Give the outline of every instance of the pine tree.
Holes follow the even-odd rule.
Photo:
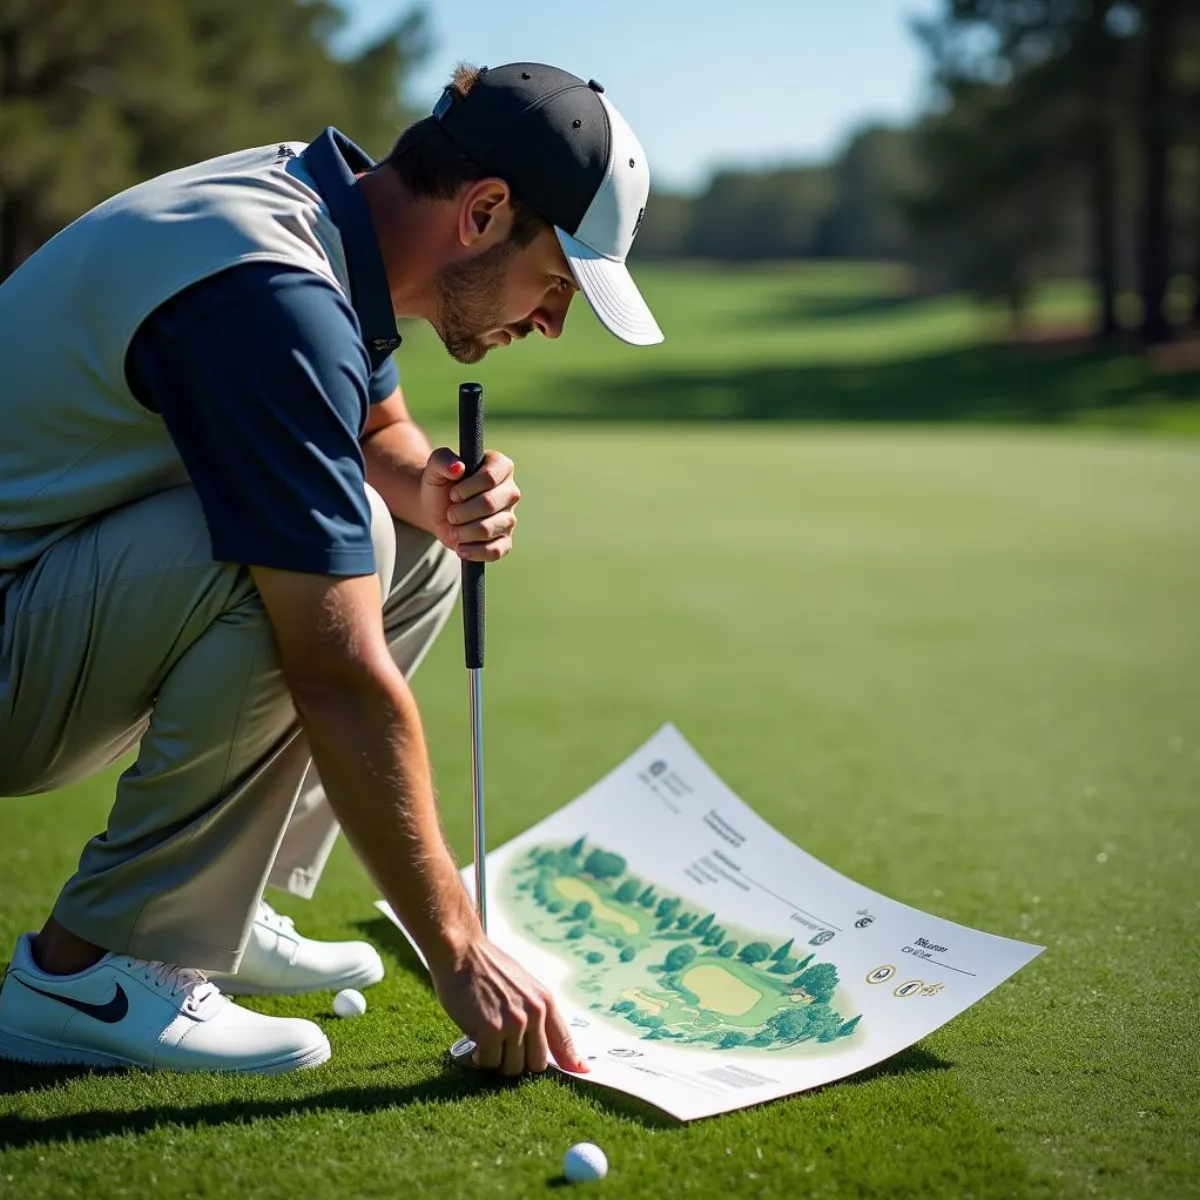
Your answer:
[[[760,941],[747,944],[742,950],[739,957],[742,961],[751,964],[767,960],[770,953],[770,945]]]
[[[345,17],[327,0],[161,0],[141,4],[122,0],[6,0],[0,7],[0,143],[5,147],[0,172],[0,279],[7,275],[44,240],[88,208],[143,179],[221,154],[285,140],[304,140],[329,124],[336,124],[374,155],[384,155],[411,115],[404,106],[401,85],[428,48],[421,16],[405,16],[352,56],[334,50],[334,38]]]
[[[788,957],[794,942],[794,937],[778,947],[770,956],[772,960],[778,962]]]
[[[625,903],[630,903],[635,900],[641,883],[635,878],[629,878],[622,882],[615,893],[615,899],[620,902]]]

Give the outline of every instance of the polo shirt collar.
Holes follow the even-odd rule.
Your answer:
[[[372,358],[381,361],[401,345],[385,270],[368,208],[354,175],[370,169],[376,165],[365,152],[331,125],[306,147],[301,155],[318,188],[342,237],[350,285],[351,300]]]

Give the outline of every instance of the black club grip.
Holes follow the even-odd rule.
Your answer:
[[[484,660],[485,595],[484,563],[464,561],[462,565],[462,580],[465,660],[467,669],[482,668]],[[459,455],[466,467],[466,477],[475,473],[481,466],[484,454],[484,410],[482,385],[475,383],[462,383],[459,388]]]

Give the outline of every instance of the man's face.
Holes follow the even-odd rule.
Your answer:
[[[553,229],[544,229],[526,246],[518,247],[511,240],[489,248],[472,259],[443,267],[438,276],[438,313],[434,326],[451,356],[462,364],[478,363],[493,347],[508,345],[536,330],[548,337],[559,337],[576,287],[566,259]]]

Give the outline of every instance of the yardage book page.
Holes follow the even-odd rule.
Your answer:
[[[635,1095],[684,1120],[705,1117],[822,1085],[872,1066],[908,1047],[969,1007],[1041,952],[1039,947],[974,930],[921,912],[863,887],[808,855],[760,818],[724,784],[670,724],[582,796],[488,856],[489,936],[553,991],[592,1070],[587,1080]]]

